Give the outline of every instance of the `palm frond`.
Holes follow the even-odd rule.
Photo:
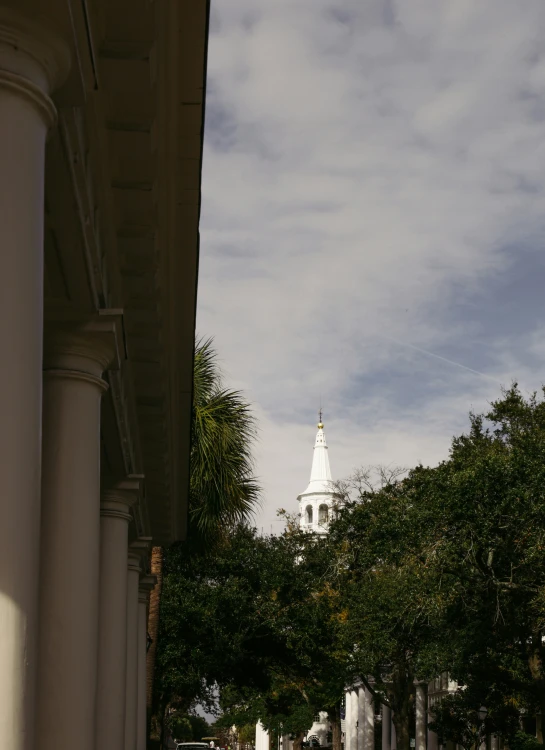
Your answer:
[[[227,528],[238,522],[250,519],[259,501],[260,487],[255,477],[252,450],[257,434],[256,422],[241,392],[223,389],[221,373],[212,339],[197,341],[195,355],[193,413],[191,459],[190,522],[203,534],[209,534],[222,528]]]

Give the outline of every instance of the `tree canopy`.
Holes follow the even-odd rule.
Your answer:
[[[235,524],[249,521],[259,500],[260,487],[253,474],[252,448],[256,435],[256,424],[249,405],[240,392],[225,388],[215,348],[211,339],[196,341],[194,357],[189,502],[189,534],[188,560],[199,550],[211,549],[224,542]],[[152,594],[148,629],[152,638],[150,663],[154,708],[153,734],[158,738],[163,730],[162,716],[165,696],[177,693],[183,704],[187,705],[203,693],[206,671],[198,674],[197,669],[206,669],[201,663],[198,668],[189,663],[183,677],[176,677],[179,662],[169,662],[166,655],[171,647],[166,634],[172,632],[171,614],[176,588],[173,584],[176,574],[171,574],[167,582],[167,599],[161,607],[164,550],[155,547],[152,554],[152,567],[160,582]],[[155,671],[158,639],[161,643],[160,652],[161,663],[159,673]],[[188,590],[197,585],[199,579],[188,576],[187,581]],[[160,612],[167,618],[159,631]],[[184,654],[190,654],[189,645]]]
[[[536,395],[524,397],[515,384],[482,415],[471,415],[468,432],[453,439],[449,457],[433,468],[418,466],[401,476],[396,470],[384,473],[382,487],[370,486],[363,471],[347,484],[325,539],[302,532],[292,522],[279,537],[262,537],[242,523],[209,554],[186,544],[173,548],[166,555],[160,662],[160,689],[164,705],[178,700],[187,708],[219,694],[226,721],[243,725],[260,719],[273,731],[291,732],[300,740],[319,710],[328,711],[333,727],[339,727],[339,710],[345,688],[361,679],[380,701],[393,708],[398,750],[409,750],[415,681],[428,681],[446,670],[461,687],[436,706],[433,727],[443,737],[467,748],[479,742],[483,733],[499,733],[521,746],[520,721],[532,732],[528,717],[538,715],[537,737],[543,742],[539,716],[545,712],[545,676],[543,666],[543,635],[545,618],[545,401]]]

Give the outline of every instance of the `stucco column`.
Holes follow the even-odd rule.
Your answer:
[[[345,694],[345,735],[344,750],[355,750],[352,740],[352,708],[351,691],[347,691]]]
[[[382,707],[382,750],[391,750],[391,711],[390,707],[383,704]]]
[[[59,750],[77,738],[78,750],[95,750],[95,706],[97,674],[100,532],[100,399],[108,384],[100,377],[114,356],[115,343],[109,324],[103,319],[80,324],[54,325],[46,334],[44,365],[43,459],[40,585],[40,612],[36,738],[41,750]]]
[[[434,732],[428,728],[427,731],[427,750],[438,750],[439,743],[438,742],[438,735]],[[432,701],[431,696],[428,695],[427,723],[433,722]],[[429,683],[428,688],[434,683]]]
[[[139,609],[139,583],[142,570],[142,558],[147,552],[150,539],[140,539],[130,545],[128,559],[128,578],[126,603],[127,615],[127,636],[126,645],[127,651],[125,721],[125,750],[137,750],[137,720],[138,698],[138,631]]]
[[[362,750],[364,747],[365,723],[365,689],[360,686],[357,692],[358,698],[357,709],[357,750]]]
[[[365,718],[364,739],[363,750],[374,750],[374,722],[375,718],[374,705],[374,697],[371,691],[366,688],[364,692],[365,694]]]
[[[115,483],[102,493],[100,528],[99,624],[99,638],[96,715],[96,750],[122,750],[124,746],[127,639],[127,583],[128,525],[131,518],[130,509],[136,501],[140,487],[140,481],[129,477],[124,481]]]
[[[147,722],[146,699],[146,681],[147,673],[146,669],[147,655],[147,627],[148,617],[149,595],[156,582],[155,576],[146,576],[139,581],[138,618],[138,636],[137,685],[137,741],[136,746],[137,750],[146,750],[147,742]]]
[[[125,715],[125,735],[124,744],[125,750],[136,750],[137,724],[137,706],[138,656],[138,613],[139,591],[139,580],[141,569],[140,552],[129,552],[128,563],[128,577],[126,607],[127,616],[126,647],[126,692]]]
[[[427,736],[427,746],[428,750],[438,750],[438,737],[436,733],[428,729]]]
[[[427,713],[426,709],[427,699],[426,683],[420,682],[415,685],[416,696],[415,694],[415,736],[416,750],[426,750],[427,742]]]
[[[56,113],[49,94],[62,82],[69,69],[69,50],[44,24],[33,21],[0,4],[0,305],[0,345],[5,364],[0,369],[0,471],[2,483],[2,505],[0,535],[0,747],[18,750],[34,747],[36,656],[38,589],[42,396],[43,266],[44,188],[45,145],[48,128],[54,124]]]
[[[390,734],[391,740],[391,750],[396,750],[397,746],[397,738],[395,725],[393,719],[393,710],[391,713],[391,730]]]
[[[362,750],[362,748],[358,748],[358,707],[359,689],[351,690],[351,700],[352,704],[351,713],[352,717],[351,732],[351,736],[352,750]]]

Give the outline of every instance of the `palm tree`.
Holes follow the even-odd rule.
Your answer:
[[[227,531],[234,524],[250,518],[258,502],[260,489],[253,475],[252,445],[256,437],[256,425],[249,406],[244,400],[240,392],[224,389],[216,352],[212,344],[212,339],[198,341],[195,348],[193,410],[190,477],[189,530],[205,538]]]
[[[225,389],[212,339],[196,341],[194,361],[192,431],[190,462],[189,520],[188,537],[190,543],[199,547],[214,546],[238,522],[250,519],[259,501],[260,487],[253,474],[252,447],[257,435],[255,419],[240,392]],[[147,691],[148,713],[151,713],[157,636],[158,632],[162,575],[163,550],[155,547],[152,552],[151,573],[157,576],[158,582],[151,594],[148,626],[151,642],[147,662]]]

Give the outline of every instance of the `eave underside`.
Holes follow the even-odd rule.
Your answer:
[[[102,405],[103,471],[111,475],[144,474],[146,499],[133,524],[133,535],[152,535],[156,544],[168,544],[185,536],[189,475],[189,448],[198,253],[206,46],[208,13],[207,0],[164,0],[159,4],[141,0],[96,0],[75,32],[73,44],[80,60],[81,90],[71,81],[71,90],[59,96],[70,98],[75,90],[81,98],[80,105],[60,108],[59,127],[48,146],[46,180],[46,305],[65,304],[87,313],[103,308],[122,308],[127,357],[117,372],[109,373],[110,390]]]

